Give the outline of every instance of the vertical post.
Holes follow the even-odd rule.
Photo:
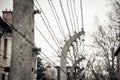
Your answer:
[[[33,63],[32,59],[33,61],[32,48],[33,46],[27,41],[24,39],[26,38],[30,40],[33,44],[34,38],[34,33],[33,29],[34,25],[34,21],[32,20],[34,20],[33,13],[34,9],[33,4],[33,0],[13,0],[13,26],[20,32],[25,36],[25,38],[21,36],[21,35],[17,33],[18,32],[13,30],[12,47],[11,65],[10,72],[10,80],[33,80],[34,76],[33,78],[33,70],[32,63],[33,65],[32,61]]]
[[[66,43],[63,47],[63,49],[61,53],[60,63],[60,67],[62,70],[60,72],[60,80],[67,80],[67,76],[66,72],[67,74],[66,69],[66,64],[67,52],[72,43],[78,38],[82,35],[86,34],[84,33],[86,32],[83,31],[79,32],[71,37],[70,38],[70,39],[66,41]],[[64,72],[63,73],[63,71],[64,71]]]

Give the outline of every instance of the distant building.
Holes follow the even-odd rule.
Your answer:
[[[60,66],[55,66],[55,67],[57,70],[57,80],[60,80],[60,70],[61,72]],[[67,76],[67,80],[70,80],[70,72],[71,66],[67,66],[67,74],[66,72]]]
[[[117,80],[120,80],[120,46],[119,46],[115,53],[115,56],[117,56]]]
[[[72,66],[67,66],[66,69],[67,80],[70,80],[71,79],[71,75],[69,74],[73,73],[73,78],[76,80],[81,80],[80,77],[81,72],[84,70],[83,68],[81,69],[77,66],[74,68],[77,69],[71,72],[71,70]],[[60,67],[61,66],[55,66],[55,67],[57,70],[57,80],[61,80],[60,77],[60,73],[61,69],[63,71]],[[75,72],[76,72],[76,73],[75,74]]]
[[[4,11],[3,12],[3,17],[0,17],[0,80],[8,80],[9,76],[10,67],[11,55],[12,40],[12,33],[11,35],[12,31],[11,27],[12,21],[12,11],[6,11],[8,10]]]

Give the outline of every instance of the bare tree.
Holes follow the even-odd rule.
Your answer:
[[[114,1],[113,5],[114,11],[114,13],[112,12],[113,13],[109,13],[109,17],[110,21],[109,19],[109,24],[104,26],[99,24],[95,26],[97,26],[98,27],[96,33],[93,35],[92,35],[94,42],[94,47],[97,47],[95,48],[96,50],[96,54],[98,54],[98,55],[103,57],[103,60],[105,63],[106,72],[108,72],[109,78],[108,76],[109,80],[115,80],[116,78],[115,73],[116,75],[115,71],[116,73],[116,62],[115,62],[116,60],[114,56],[114,52],[116,47],[119,45],[119,40],[120,40],[119,38],[120,34],[119,29],[120,31],[120,3],[118,1]]]
[[[114,52],[115,50],[118,46],[120,42],[120,2],[116,0],[113,0],[111,4],[112,4],[112,7],[114,9],[110,12],[108,14],[109,21],[108,24],[104,25],[100,24],[98,18],[97,18],[96,22],[97,30],[92,36],[93,40],[92,49],[93,47],[92,51],[94,48],[94,54],[92,54],[96,57],[91,57],[95,59],[93,60],[89,60],[88,63],[88,67],[91,71],[94,76],[94,79],[97,80],[106,80],[106,74],[105,76],[104,72],[99,72],[103,70],[102,69],[106,72],[108,77],[107,76],[107,80],[116,80],[116,60],[114,56]],[[103,65],[98,65],[101,63],[99,62],[101,61],[97,61],[96,58],[97,57],[101,58],[101,59],[103,63]],[[96,65],[94,65],[95,62],[99,63]],[[94,68],[97,66],[98,69]],[[103,69],[102,67],[103,66]],[[100,78],[102,79],[99,79]]]
[[[84,80],[89,80],[87,79],[92,80],[106,80],[107,75],[105,74],[105,70],[104,66],[105,68],[105,64],[102,60],[104,59],[99,56],[95,54],[94,55],[94,51],[93,54],[91,54],[89,59],[87,61],[87,67],[86,65],[87,70],[86,79]],[[100,58],[101,58],[101,59],[100,60]]]

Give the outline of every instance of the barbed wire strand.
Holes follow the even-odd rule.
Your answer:
[[[50,6],[52,10],[54,16],[55,16],[54,12],[50,3],[49,0],[48,1]],[[69,59],[71,60],[70,57]],[[57,20],[56,19],[56,21],[57,21]],[[66,40],[66,39],[65,38],[65,40]]]
[[[55,66],[57,66],[57,64],[56,64],[49,58],[42,52],[41,53],[48,59],[46,59],[41,55],[44,59],[48,61],[50,64],[57,69]],[[66,76],[67,74],[64,70],[60,68],[61,72],[62,70],[64,74],[65,72]],[[49,60],[50,60],[50,61],[49,62]]]
[[[55,52],[57,55],[58,57],[59,55],[58,53],[54,48],[45,37],[37,27],[36,25],[35,27],[45,40],[49,45]],[[61,54],[63,55],[64,59],[66,58],[64,54],[62,52]]]
[[[53,0],[48,0],[48,2],[50,6],[51,10],[53,14],[57,24],[60,32],[62,35],[64,39],[66,39],[65,36],[64,30],[60,20],[58,16],[58,14],[52,1]]]
[[[64,54],[62,53],[60,53],[64,56],[64,60],[66,58]],[[43,17],[40,15],[43,20],[45,21]],[[60,47],[58,45],[57,47],[60,49]],[[45,24],[46,26],[46,23]],[[40,30],[39,31],[40,33]],[[48,42],[48,41],[47,40],[47,42]],[[59,56],[59,55],[58,54],[58,56]]]
[[[61,46],[58,45],[59,42],[52,28],[51,29],[50,23],[47,17],[42,9],[40,4],[39,4],[38,0],[35,1],[37,2],[38,5],[39,6],[40,10],[43,13],[44,16],[45,17],[46,21],[44,19],[40,12],[40,15],[47,29],[48,30],[51,36],[55,42],[58,47],[60,49],[59,47]],[[38,8],[36,7],[38,9]],[[47,21],[47,23],[46,22]],[[48,25],[47,24],[48,23]],[[52,30],[50,31],[50,30]],[[48,26],[49,26],[49,27]],[[50,29],[49,28],[50,28]],[[52,31],[52,32],[51,32]]]
[[[72,18],[70,12],[71,14],[69,5],[68,0],[66,0],[68,12],[71,24],[73,33],[74,35],[74,31],[76,30],[74,30]]]
[[[38,28],[36,25],[34,25],[37,30],[42,36],[49,45],[55,52],[58,56],[58,53],[55,49],[46,38]]]
[[[32,41],[31,41],[24,36],[26,35],[24,35],[18,30],[13,26],[10,27],[15,31],[22,37],[30,44],[33,46],[34,46],[34,42],[33,44]]]
[[[81,14],[81,20],[82,26],[82,30],[84,30],[84,24],[83,20],[84,22],[83,17],[83,9],[82,0],[80,0],[80,4]]]
[[[71,33],[69,27],[66,16],[63,8],[62,2],[63,1],[59,0],[60,5],[63,15],[63,16],[65,20],[66,25],[70,36],[71,36]]]
[[[73,19],[74,29],[75,27],[75,32],[76,34],[76,30],[75,19],[73,11],[72,2],[71,0],[70,0],[70,7]]]
[[[50,0],[54,10],[56,15],[58,19],[60,24],[62,23],[60,21],[57,13],[54,5],[52,1],[53,0]],[[65,41],[67,41],[65,37],[64,36]],[[68,46],[67,42],[66,43]],[[61,26],[62,28],[62,25]],[[63,34],[64,34],[64,33],[63,32]],[[70,59],[70,58],[69,57],[69,59]]]
[[[78,17],[76,10],[76,7],[75,0],[73,0],[73,2],[74,12],[76,20],[78,32],[79,32],[79,28]]]

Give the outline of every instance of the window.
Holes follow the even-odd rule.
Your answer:
[[[5,74],[2,74],[2,80],[5,80]]]
[[[0,25],[0,39],[2,37],[5,31]]]
[[[0,40],[0,57],[2,53],[1,52],[1,37]]]
[[[7,59],[7,45],[8,41],[5,37],[4,39],[4,53],[3,58],[6,59]]]

